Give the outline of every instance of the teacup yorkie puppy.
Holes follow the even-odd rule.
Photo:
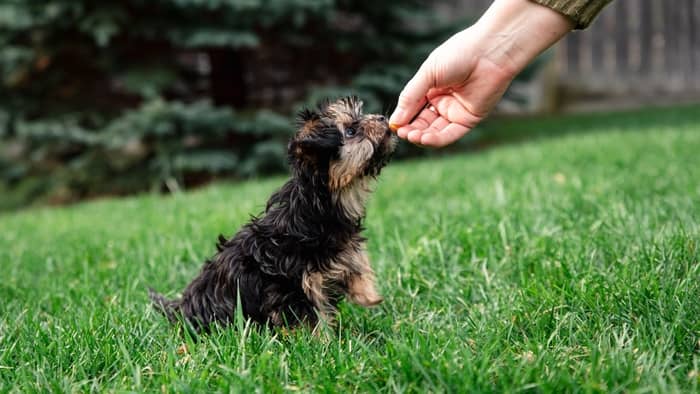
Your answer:
[[[345,297],[352,302],[367,307],[379,304],[383,300],[376,290],[374,273],[371,267],[362,234],[366,200],[370,191],[370,182],[387,163],[397,143],[397,138],[390,132],[386,119],[380,115],[363,115],[361,101],[354,96],[320,105],[317,110],[303,110],[298,117],[298,130],[288,145],[288,154],[293,176],[268,200],[264,213],[243,226],[237,234],[229,239],[219,236],[218,253],[204,265],[199,275],[187,287],[179,300],[169,300],[151,291],[151,297],[156,307],[172,321],[182,318],[196,329],[206,331],[212,323],[228,324],[233,321],[235,306],[241,305],[243,317],[269,327],[307,324],[314,327],[320,320],[332,322],[339,302]]]

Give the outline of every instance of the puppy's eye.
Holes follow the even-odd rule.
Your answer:
[[[350,127],[349,127],[347,128],[346,128],[344,132],[345,132],[345,136],[348,138],[350,138],[356,135],[356,131],[354,128]]]

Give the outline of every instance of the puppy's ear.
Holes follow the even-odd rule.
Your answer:
[[[339,132],[334,128],[321,127],[320,129],[298,134],[289,144],[289,153],[291,157],[305,161],[318,163],[320,161],[328,161],[338,153],[338,149],[342,144]]]
[[[298,112],[297,119],[298,130],[294,138],[290,141],[288,149],[290,159],[297,160],[308,163],[317,164],[321,161],[328,161],[333,155],[337,154],[338,148],[342,143],[339,132],[335,127],[326,125],[321,118],[320,112],[307,109]]]
[[[307,125],[313,127],[313,123],[320,120],[320,115],[317,111],[313,111],[309,109],[303,109],[297,113],[296,120],[297,128],[299,129],[300,133]]]

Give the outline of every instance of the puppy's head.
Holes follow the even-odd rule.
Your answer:
[[[356,97],[346,97],[333,102],[324,103],[315,110],[304,110],[298,115],[299,129],[289,145],[289,154],[292,165],[297,172],[313,172],[327,178],[327,185],[333,191],[343,189],[357,179],[364,177],[376,177],[387,163],[396,146],[397,138],[389,129],[387,121],[384,116],[371,114],[365,116],[362,112],[362,102]]]

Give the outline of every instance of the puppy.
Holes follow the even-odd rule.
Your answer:
[[[298,130],[288,145],[288,156],[293,175],[268,201],[264,213],[245,224],[237,234],[228,240],[219,235],[218,252],[203,267],[199,275],[187,287],[179,300],[169,300],[151,290],[151,298],[155,306],[173,322],[181,318],[200,331],[207,331],[212,323],[228,324],[232,322],[237,305],[241,306],[243,316],[255,322],[272,327],[305,324],[315,327],[319,320],[332,322],[339,302],[345,297],[351,302],[367,307],[379,304],[382,300],[376,289],[374,274],[370,264],[362,234],[366,200],[370,192],[370,182],[387,163],[396,146],[397,138],[389,130],[387,120],[382,115],[362,115],[362,102],[355,97],[347,97],[320,105],[316,110],[304,110],[298,116]]]

